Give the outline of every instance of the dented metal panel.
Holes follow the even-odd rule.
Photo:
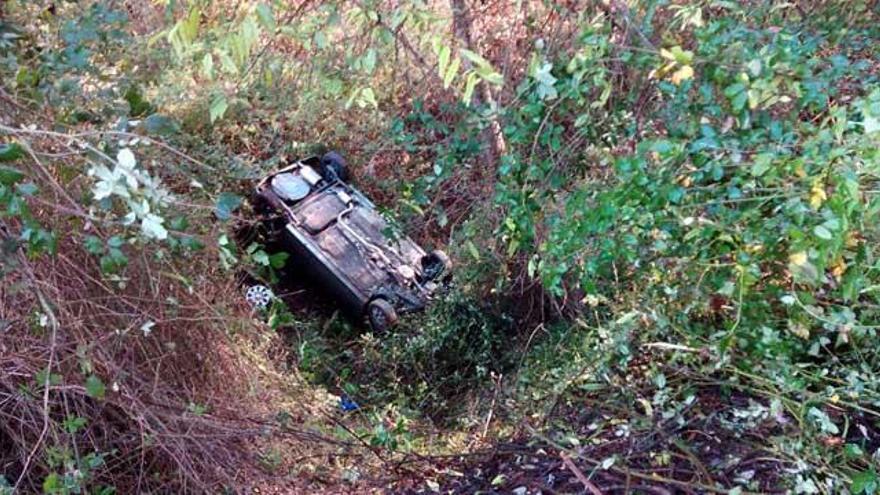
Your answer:
[[[312,201],[295,210],[295,215],[301,224],[313,235],[319,234],[333,222],[336,221],[337,217],[345,211],[348,206],[341,201],[337,195],[324,193],[320,195]]]
[[[347,275],[360,290],[365,292],[385,281],[387,274],[384,270],[374,268],[370,259],[370,254],[346,237],[340,225],[335,225],[320,233],[317,237],[319,246],[335,261],[340,271]]]

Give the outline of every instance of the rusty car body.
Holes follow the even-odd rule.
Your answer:
[[[256,188],[257,208],[269,221],[274,220],[276,232],[285,247],[294,256],[294,264],[304,269],[300,272],[330,292],[350,315],[366,317],[374,331],[383,332],[395,324],[399,314],[423,309],[450,274],[451,263],[443,251],[427,252],[406,235],[397,233],[366,196],[346,182],[347,170],[345,162],[338,154],[331,152],[320,158],[312,157],[300,160],[262,179]]]

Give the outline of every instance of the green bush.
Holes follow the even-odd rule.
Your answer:
[[[515,329],[513,322],[457,292],[452,292],[430,306],[426,314],[405,318],[394,332],[383,335],[364,334],[342,321],[323,329],[307,325],[298,326],[295,338],[298,343],[300,369],[314,379],[337,387],[363,405],[380,408],[387,404],[396,404],[409,414],[443,420],[456,417],[467,394],[491,382],[491,373],[505,371],[515,359],[511,342]]]

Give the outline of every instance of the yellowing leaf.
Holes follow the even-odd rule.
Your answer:
[[[764,251],[764,246],[761,244],[748,244],[745,249],[748,253],[753,254],[759,253]]]
[[[657,69],[653,69],[649,74],[649,78],[654,79],[660,79],[665,77],[668,73],[674,69],[676,65],[675,62],[670,62]]]
[[[753,110],[757,108],[760,103],[761,93],[754,89],[748,89],[747,92],[748,103],[749,109]]]
[[[815,181],[813,185],[810,192],[809,203],[814,210],[818,210],[827,199],[827,195],[821,182],[822,181]]]
[[[789,261],[793,264],[798,266],[802,266],[806,264],[808,258],[806,252],[801,251],[801,252],[794,253],[789,256]]]
[[[675,62],[682,66],[686,65],[690,65],[693,60],[694,54],[691,50],[683,50],[679,45],[671,47],[669,50],[663,49],[660,50],[661,57]]]
[[[839,281],[848,268],[843,258],[839,258],[836,262],[832,264],[831,268],[831,272],[834,277]]]
[[[810,335],[809,329],[804,325],[800,323],[789,322],[789,330],[795,335],[803,339],[809,339]]]
[[[691,186],[693,182],[693,178],[689,175],[685,175],[681,177],[680,177],[678,182],[682,187],[687,188]]]
[[[674,84],[679,85],[686,80],[692,79],[694,75],[694,69],[689,65],[685,65],[681,67],[673,74],[672,73],[671,80]]]
[[[858,233],[855,231],[851,231],[847,233],[845,243],[846,247],[851,248],[858,247],[859,243]]]

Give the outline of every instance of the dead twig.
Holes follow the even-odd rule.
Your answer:
[[[582,471],[578,468],[566,454],[565,452],[560,452],[560,458],[562,459],[563,463],[575,476],[592,495],[603,495],[602,491],[586,477]]]
[[[49,399],[52,371],[54,364],[57,338],[59,323],[56,315],[47,298],[36,282],[36,278],[23,251],[19,248],[18,255],[26,276],[32,283],[33,290],[39,300],[40,306],[47,318],[47,324],[50,328],[48,360],[45,371],[45,377],[43,383],[42,412],[42,427],[37,440],[29,453],[13,488],[13,493],[16,492],[29,471],[32,462],[36,454],[42,446],[48,433],[50,424],[49,411]],[[8,229],[4,225],[4,231]]]

